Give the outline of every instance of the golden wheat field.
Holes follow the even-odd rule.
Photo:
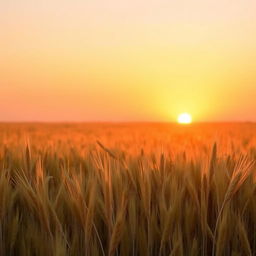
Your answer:
[[[166,255],[194,255],[256,255],[256,167],[254,163],[256,159],[256,125],[252,123],[200,124],[183,125],[154,123],[113,124],[109,123],[59,124],[6,124],[2,123],[0,130],[0,255],[48,256],[81,255],[91,256]]]

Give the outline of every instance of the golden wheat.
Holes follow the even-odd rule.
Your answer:
[[[256,140],[254,136],[256,129],[255,124],[199,124],[183,127],[171,124],[13,124],[0,124],[0,255],[58,255],[93,255],[97,256],[128,255],[256,255],[256,185],[255,180]]]

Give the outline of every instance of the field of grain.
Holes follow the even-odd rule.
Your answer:
[[[81,124],[4,124],[0,125],[0,255],[48,256],[81,255],[95,256],[106,255],[134,256],[189,255],[256,255],[256,184],[255,180],[256,168],[256,125],[252,123],[200,124],[185,125],[148,123],[120,124],[95,123]]]

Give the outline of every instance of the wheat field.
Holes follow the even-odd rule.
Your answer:
[[[60,124],[15,124],[1,123],[0,131],[0,255],[48,256],[81,255],[103,256],[118,255],[122,256],[135,255],[173,256],[186,255],[256,255],[256,185],[255,181],[256,139],[256,125],[252,123],[193,124],[188,126],[172,124],[151,123],[115,124],[108,123]]]

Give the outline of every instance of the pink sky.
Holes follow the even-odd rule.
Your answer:
[[[168,0],[140,1],[100,1],[96,0],[80,1],[50,1],[15,0],[0,2],[0,121],[174,121],[180,112],[190,112],[196,121],[220,121],[247,120],[256,121],[256,33],[256,2],[251,0],[225,1],[194,0],[188,1]]]

